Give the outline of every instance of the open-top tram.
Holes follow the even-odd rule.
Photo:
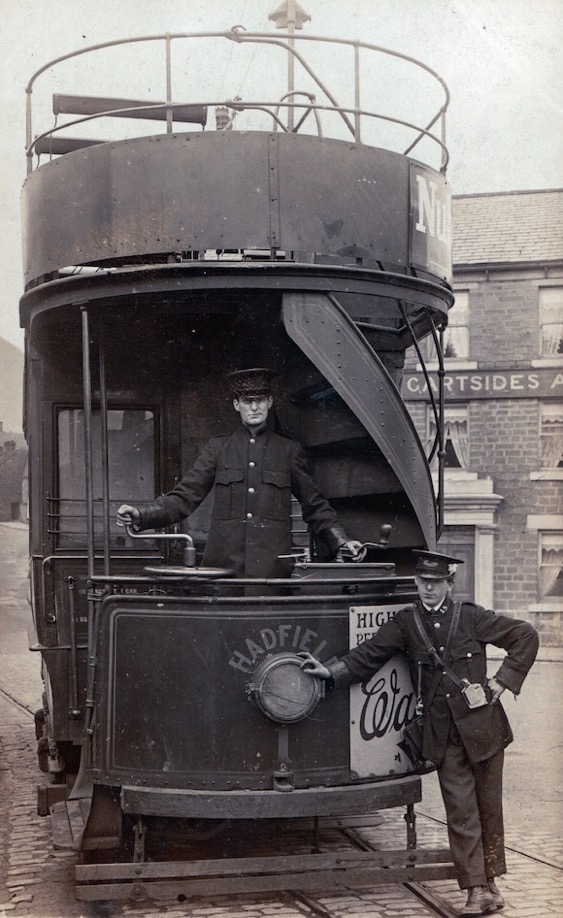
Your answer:
[[[39,790],[39,812],[52,814],[56,841],[79,849],[78,894],[82,899],[125,896],[156,879],[170,878],[190,895],[193,868],[156,866],[146,848],[165,823],[170,833],[207,837],[228,822],[356,818],[393,805],[408,807],[407,853],[391,852],[384,869],[403,863],[406,876],[446,876],[451,868],[414,854],[413,804],[420,799],[420,779],[401,744],[402,729],[415,713],[407,664],[395,659],[370,685],[324,700],[317,680],[301,671],[297,654],[305,649],[329,658],[361,640],[412,598],[411,550],[435,547],[442,521],[427,458],[400,394],[405,350],[432,335],[438,354],[452,296],[450,211],[443,124],[449,95],[440,77],[414,60],[359,41],[341,42],[296,33],[301,7],[288,3],[284,33],[229,32],[152,36],[88,48],[42,67],[28,84],[28,176],[23,193],[25,291],[20,316],[26,331],[26,429],[30,453],[30,536],[33,615],[45,686],[44,709],[37,716],[40,762],[52,780]],[[276,429],[300,442],[307,451],[315,480],[348,531],[369,547],[364,563],[337,563],[308,532],[296,500],[292,517],[293,551],[283,578],[242,578],[201,565],[214,495],[174,531],[141,534],[116,527],[116,509],[124,502],[142,505],[174,486],[208,438],[228,432],[234,424],[226,374],[250,366],[274,367]],[[240,55],[245,76],[259,69],[254,89],[239,96],[213,83],[214,68],[224,52],[233,70]],[[88,60],[139,52],[138,62],[121,68],[125,86],[115,99],[115,73]],[[163,102],[158,81],[139,99],[133,81],[161,53]],[[56,77],[71,59],[89,94],[62,95]],[[56,125],[37,128],[35,109],[51,95]],[[390,113],[387,84],[417,116]],[[356,864],[356,882],[379,882],[376,867]],[[258,858],[243,889],[263,889]],[[324,862],[315,882],[332,885],[335,865]],[[291,880],[269,877],[270,887],[300,884],[292,862]],[[304,883],[314,886],[314,869],[307,860]],[[428,84],[436,87],[437,106],[430,111]],[[387,64],[398,69],[385,83]]]

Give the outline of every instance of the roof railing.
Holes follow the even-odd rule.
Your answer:
[[[312,111],[314,115],[318,136],[326,135],[320,125],[320,113],[334,113],[354,143],[363,144],[362,133],[367,122],[374,120],[407,129],[412,137],[406,149],[403,142],[398,151],[407,156],[426,138],[439,148],[439,169],[445,173],[448,160],[445,119],[449,100],[449,91],[443,79],[427,65],[410,56],[366,42],[290,33],[283,35],[244,31],[239,25],[226,32],[168,33],[116,40],[90,46],[56,58],[35,72],[27,86],[26,146],[29,172],[33,169],[32,158],[34,154],[47,153],[55,155],[106,140],[68,138],[66,145],[58,134],[74,125],[107,117],[165,121],[168,134],[173,131],[174,122],[199,124],[205,129],[208,109],[212,106],[227,108],[233,113],[264,111],[276,128],[297,134]],[[201,42],[208,40],[229,41],[239,45],[251,44],[280,49],[308,82],[306,88],[280,86],[277,95],[268,99],[213,99],[173,101],[172,43],[186,40]],[[48,72],[70,60],[115,48],[143,44],[162,41],[165,46],[164,66],[167,100],[157,103],[126,98],[111,98],[100,95],[69,95],[55,92],[52,99],[56,125],[34,135],[32,100],[37,81]],[[375,55],[378,62],[400,61],[413,68],[415,75],[431,77],[439,91],[438,106],[422,124],[415,123],[422,100],[412,100],[413,119],[391,116],[364,102],[362,98],[375,84],[380,87],[385,83],[376,81],[363,64],[367,54]],[[341,105],[331,88],[323,81],[301,52],[307,45],[296,49],[295,44],[304,42],[352,48],[353,52],[352,90],[353,104]],[[78,114],[83,117],[58,124],[59,115]],[[287,112],[287,125],[280,117],[280,110]],[[298,110],[305,111],[298,121],[293,120]],[[328,66],[332,64],[332,55],[328,55]],[[140,67],[145,82],[147,73]],[[315,91],[311,93],[309,82],[313,84]],[[233,129],[233,117],[227,129]],[[261,80],[261,95],[265,85]],[[438,132],[432,130],[438,124]]]

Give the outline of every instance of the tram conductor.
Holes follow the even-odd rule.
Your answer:
[[[422,757],[436,765],[446,812],[449,840],[459,886],[467,892],[467,903],[459,913],[460,918],[489,914],[505,904],[494,878],[506,872],[502,802],[502,780],[504,749],[514,739],[499,697],[506,689],[517,695],[538,651],[538,634],[530,623],[488,610],[472,602],[454,603],[451,597],[456,567],[461,561],[438,553],[417,551],[414,576],[419,598],[413,605],[398,611],[394,618],[381,626],[375,635],[337,660],[324,664],[304,652],[302,669],[338,687],[369,680],[394,654],[404,653],[409,663],[413,685],[418,685],[423,710]],[[506,656],[494,676],[487,678],[486,643],[505,649]]]
[[[214,437],[203,448],[191,469],[171,491],[141,509],[124,503],[117,511],[117,525],[132,527],[136,531],[165,527],[178,522],[192,514],[214,487],[214,500],[210,528],[202,563],[206,566],[230,569],[238,577],[284,577],[290,573],[287,557],[291,551],[291,493],[299,500],[305,521],[334,557],[343,552],[354,561],[362,561],[366,553],[361,542],[349,538],[339,521],[335,511],[321,493],[312,478],[304,450],[297,442],[274,431],[269,416],[273,403],[271,372],[263,367],[229,373],[233,386],[233,407],[240,417],[240,423],[230,435]]]

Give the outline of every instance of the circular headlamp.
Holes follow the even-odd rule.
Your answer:
[[[279,723],[290,723],[299,721],[310,715],[324,694],[324,683],[319,678],[301,670],[302,659],[296,654],[287,652],[269,656],[262,660],[256,669],[248,689],[261,711],[270,719]]]

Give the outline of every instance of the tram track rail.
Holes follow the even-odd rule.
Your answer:
[[[335,918],[337,913],[316,899],[313,895],[294,890],[288,890],[278,894],[277,898],[279,902],[286,903],[310,918]],[[456,918],[458,911],[437,893],[417,882],[400,884],[404,890],[411,894],[412,898],[424,904],[431,914],[443,918]],[[361,902],[361,890],[359,894]]]
[[[285,904],[295,912],[311,918],[334,918],[341,913],[336,902],[339,897],[353,894],[358,900],[358,906],[367,910],[373,906],[374,889],[361,888],[343,885],[339,892],[328,891],[320,895],[314,891],[289,890],[276,892],[272,897],[277,901]],[[447,918],[454,918],[458,910],[438,892],[425,883],[410,881],[396,884],[413,900],[413,910],[417,910],[416,901],[425,909],[421,913]],[[34,715],[32,707],[8,686],[0,684],[0,697],[24,716],[26,722],[32,723]],[[562,866],[554,860],[540,854],[526,850],[524,846],[507,845],[507,851],[543,867],[562,871]],[[346,827],[338,833],[351,845],[365,851],[379,850],[366,836],[355,829]],[[425,823],[431,823],[444,828],[446,822],[417,809],[417,818]],[[117,915],[121,913],[122,906],[115,901],[112,914]],[[254,901],[261,896],[250,893],[251,897]],[[331,907],[331,900],[335,896],[335,904]],[[34,756],[30,745],[30,759]],[[390,875],[390,885],[395,883]],[[75,895],[69,888],[68,895]],[[147,899],[147,910],[151,907]],[[29,915],[37,914],[30,910]],[[237,901],[241,895],[235,895]],[[142,911],[144,906],[138,903]],[[95,908],[94,903],[90,903],[91,907]],[[382,891],[382,898],[386,894]]]
[[[401,884],[403,888],[407,890],[416,898],[432,909],[433,913],[444,918],[456,918],[457,912],[441,897],[436,893],[418,881],[410,881]],[[368,850],[377,851],[377,847],[372,844],[356,830],[348,828],[341,830],[342,834],[354,845],[364,851]]]
[[[547,858],[532,854],[520,848],[505,844],[505,848],[506,850],[548,867],[551,867],[558,870],[563,870],[561,864]],[[446,828],[446,822],[423,812],[417,810],[417,817],[426,819]]]
[[[26,703],[20,700],[10,692],[1,686],[0,687],[0,696],[13,705],[19,710],[24,712],[29,715],[32,720],[35,715],[35,711]]]

